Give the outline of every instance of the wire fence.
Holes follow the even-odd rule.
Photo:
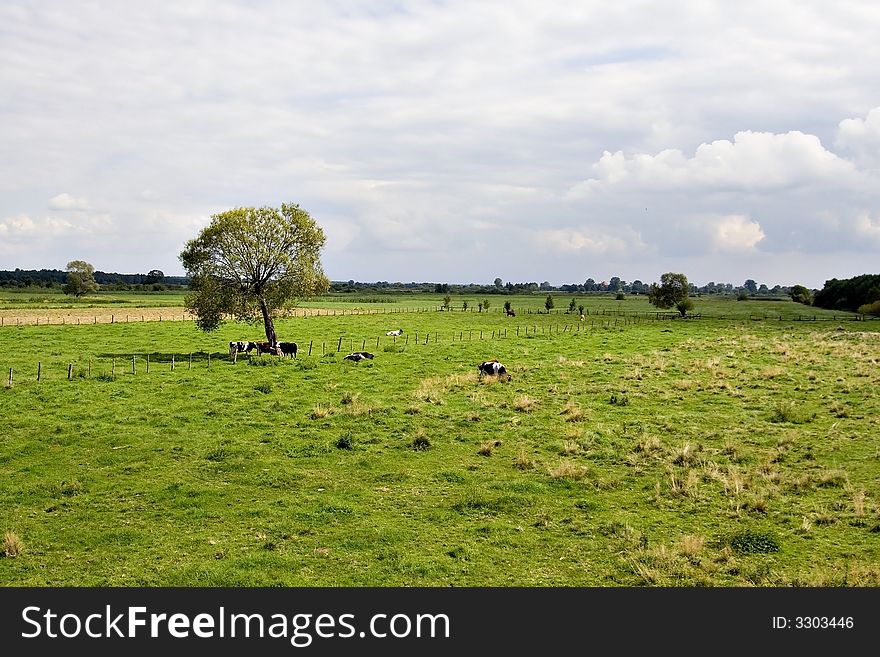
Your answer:
[[[534,338],[538,336],[553,338],[566,335],[574,335],[594,329],[607,329],[641,324],[644,318],[616,317],[605,319],[592,319],[588,322],[571,323],[519,324],[514,327],[494,329],[467,329],[436,331],[416,331],[393,336],[379,335],[374,338],[358,338],[342,335],[334,340],[311,340],[297,344],[297,354],[289,358],[326,356],[326,354],[384,349],[389,352],[397,352],[408,346],[425,346],[499,340],[511,338]],[[54,380],[67,379],[113,379],[124,374],[135,376],[157,371],[169,371],[206,369],[221,363],[235,365],[239,359],[239,352],[214,351],[216,352],[196,351],[187,353],[158,353],[90,357],[60,365],[56,362],[51,367],[41,361],[26,370],[9,367],[6,387],[12,387],[17,380],[42,381],[51,372]],[[281,356],[247,353],[240,359],[257,364],[287,357]]]

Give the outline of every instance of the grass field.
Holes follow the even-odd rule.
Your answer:
[[[741,319],[716,320],[696,302],[703,319],[663,321],[617,315],[522,314],[510,319],[498,311],[506,297],[494,296],[488,312],[408,312],[300,317],[278,320],[278,336],[301,345],[296,361],[266,356],[228,360],[227,341],[262,338],[261,327],[229,323],[213,335],[200,334],[190,321],[5,327],[0,414],[0,523],[8,558],[0,558],[0,585],[307,586],[585,586],[880,586],[880,446],[880,325],[875,321],[779,321],[795,304],[749,301],[715,306],[715,313]],[[509,383],[477,379],[476,364],[491,357],[503,361],[514,377]],[[342,359],[346,352],[365,347],[376,359],[356,364]],[[543,296],[513,301],[516,310],[543,309]],[[628,299],[625,310],[653,310],[646,302]],[[326,301],[320,307],[353,310],[358,304]],[[384,331],[401,326],[405,335],[392,340]],[[387,309],[405,309],[410,301],[396,299]],[[558,296],[555,307],[564,312],[568,297]],[[760,307],[767,321],[749,321]]]

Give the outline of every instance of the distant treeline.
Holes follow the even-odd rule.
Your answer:
[[[166,276],[160,271],[154,270],[146,274],[124,274],[95,271],[94,276],[96,282],[103,287],[111,289],[132,289],[132,287],[159,286],[154,289],[171,289],[188,286],[189,281],[188,277]],[[0,287],[10,288],[23,287],[60,287],[67,281],[67,271],[54,269],[26,270],[17,268],[13,270],[0,270]]]
[[[813,305],[826,309],[855,311],[874,314],[870,307],[880,304],[880,274],[866,274],[848,279],[833,279],[826,281],[824,287],[814,295]]]

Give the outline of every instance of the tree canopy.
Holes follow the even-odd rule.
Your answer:
[[[91,264],[81,260],[74,260],[67,263],[67,273],[66,282],[62,289],[65,294],[72,295],[78,297],[96,292],[99,289],[94,277],[95,269]]]
[[[666,272],[661,277],[661,282],[659,286],[654,282],[650,285],[648,298],[649,302],[656,307],[664,309],[675,307],[682,316],[686,316],[688,310],[693,309],[693,302],[689,297],[689,284],[686,276],[681,273]]]
[[[241,207],[212,215],[211,222],[195,239],[188,241],[179,258],[191,279],[190,284],[191,294],[184,299],[187,310],[195,315],[197,327],[205,331],[216,330],[227,317],[255,322],[262,319],[267,339],[274,348],[278,342],[273,320],[279,310],[293,303],[298,298],[324,293],[330,286],[322,268],[319,255],[326,239],[323,231],[305,210],[294,204],[282,204],[280,208],[264,207]]]
[[[835,278],[825,282],[823,289],[818,291],[814,296],[813,302],[815,306],[829,309],[854,311],[863,305],[880,301],[880,274],[865,274],[851,278],[839,280]]]

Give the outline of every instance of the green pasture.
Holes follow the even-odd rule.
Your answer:
[[[183,300],[186,293],[178,291],[158,292],[122,292],[108,291],[77,297],[66,295],[58,288],[26,288],[19,290],[0,290],[0,310],[33,309],[75,309],[116,307],[117,308],[146,308],[183,306]]]
[[[9,586],[386,586],[880,586],[880,396],[880,326],[876,321],[666,320],[606,315],[524,314],[511,319],[498,312],[506,297],[494,296],[488,312],[406,312],[279,319],[278,337],[300,344],[297,360],[242,356],[233,364],[226,351],[229,340],[262,339],[262,326],[231,323],[206,336],[190,322],[4,327],[0,374],[0,530],[6,533],[7,558],[0,558],[0,585]],[[476,364],[495,357],[508,367],[513,381],[478,380]],[[364,347],[376,358],[356,364],[341,357]],[[404,328],[396,339],[384,332]]]
[[[645,315],[671,311],[660,311],[649,303],[645,295],[629,295],[618,301],[613,293],[578,294],[555,292],[536,292],[532,294],[450,294],[449,313],[504,315],[504,303],[509,302],[516,314],[547,314],[545,303],[548,294],[553,298],[553,307],[549,314],[566,315],[573,300],[576,314],[583,305],[586,315]],[[29,310],[71,310],[93,308],[118,308],[121,315],[129,310],[134,317],[138,308],[183,307],[186,291],[130,292],[104,291],[78,298],[65,295],[58,289],[29,288],[22,290],[0,290],[0,311]],[[858,318],[857,314],[811,307],[785,300],[755,298],[740,302],[728,296],[692,296],[695,306],[691,314],[707,317],[728,319],[839,320]],[[353,292],[349,293],[331,293],[299,301],[294,307],[301,309],[326,309],[342,314],[382,314],[440,310],[444,303],[445,294],[389,292],[385,293]],[[479,304],[489,304],[482,310]]]

